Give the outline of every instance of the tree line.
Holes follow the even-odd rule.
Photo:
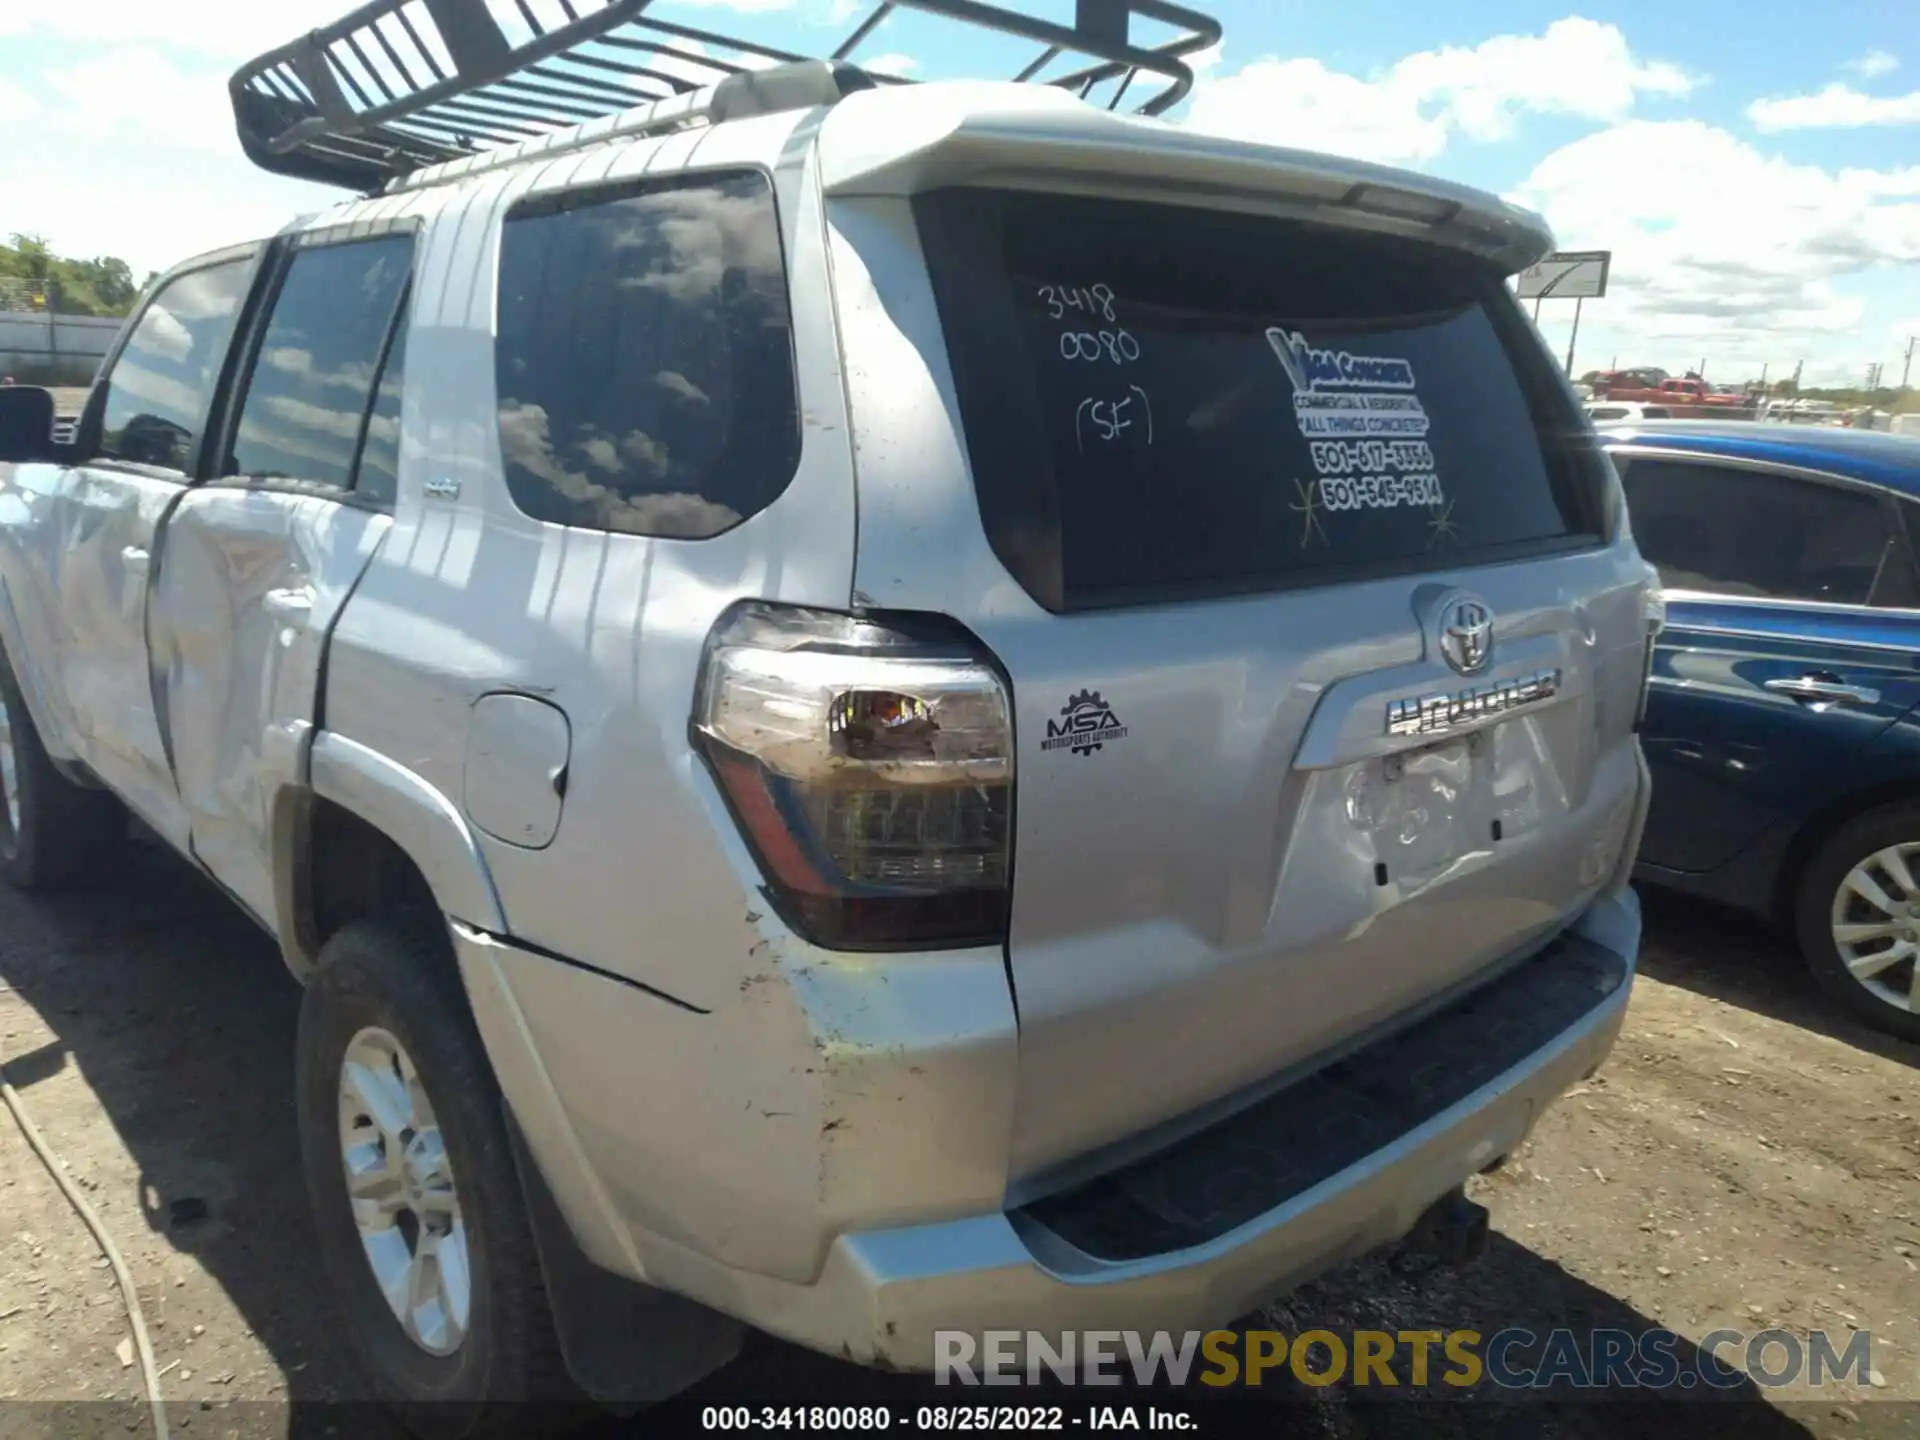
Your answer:
[[[20,303],[33,308],[48,307],[58,313],[103,316],[123,316],[129,312],[146,282],[136,279],[128,262],[113,256],[78,259],[56,255],[42,236],[15,232],[0,247],[0,292],[24,288],[27,296]],[[26,282],[23,287],[9,286],[8,281]]]

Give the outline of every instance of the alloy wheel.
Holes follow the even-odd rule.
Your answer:
[[[471,1254],[455,1176],[432,1106],[413,1061],[397,1038],[383,1028],[367,1027],[356,1033],[345,1049],[339,1077],[339,1139],[348,1195],[363,1249],[377,1285],[407,1337],[426,1353],[445,1357],[458,1349],[468,1331],[472,1302]]]
[[[1920,883],[1914,876],[1920,861],[1920,841],[1886,847],[1864,858],[1845,874],[1833,899],[1830,919],[1832,936],[1842,962],[1854,981],[1880,1001],[1906,1013],[1920,1014]]]

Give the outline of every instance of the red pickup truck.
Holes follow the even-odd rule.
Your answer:
[[[1594,398],[1625,402],[1660,404],[1676,416],[1713,416],[1725,418],[1754,418],[1757,406],[1750,396],[1717,392],[1704,380],[1692,377],[1663,379],[1656,384],[1648,384],[1644,376],[1627,370],[1602,374],[1592,386]]]

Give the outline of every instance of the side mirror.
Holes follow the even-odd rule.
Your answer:
[[[0,462],[50,461],[58,458],[59,450],[53,436],[55,413],[54,399],[50,390],[29,386],[0,386]]]

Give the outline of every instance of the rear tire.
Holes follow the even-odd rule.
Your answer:
[[[304,1167],[324,1261],[352,1344],[375,1391],[413,1432],[439,1440],[567,1427],[583,1413],[561,1360],[497,1088],[459,983],[440,916],[404,916],[355,921],[325,943],[299,1018],[296,1093]],[[357,1200],[349,1196],[348,1164],[358,1165]],[[432,1234],[432,1258],[421,1258]]]
[[[1796,900],[1795,921],[1799,946],[1813,975],[1827,993],[1874,1028],[1910,1040],[1920,1040],[1920,804],[1906,802],[1868,811],[1847,822],[1820,847],[1803,872]]]
[[[85,879],[119,872],[115,860],[126,839],[127,814],[110,792],[76,785],[56,769],[45,750],[4,652],[0,652],[0,880],[22,891],[52,890]]]

